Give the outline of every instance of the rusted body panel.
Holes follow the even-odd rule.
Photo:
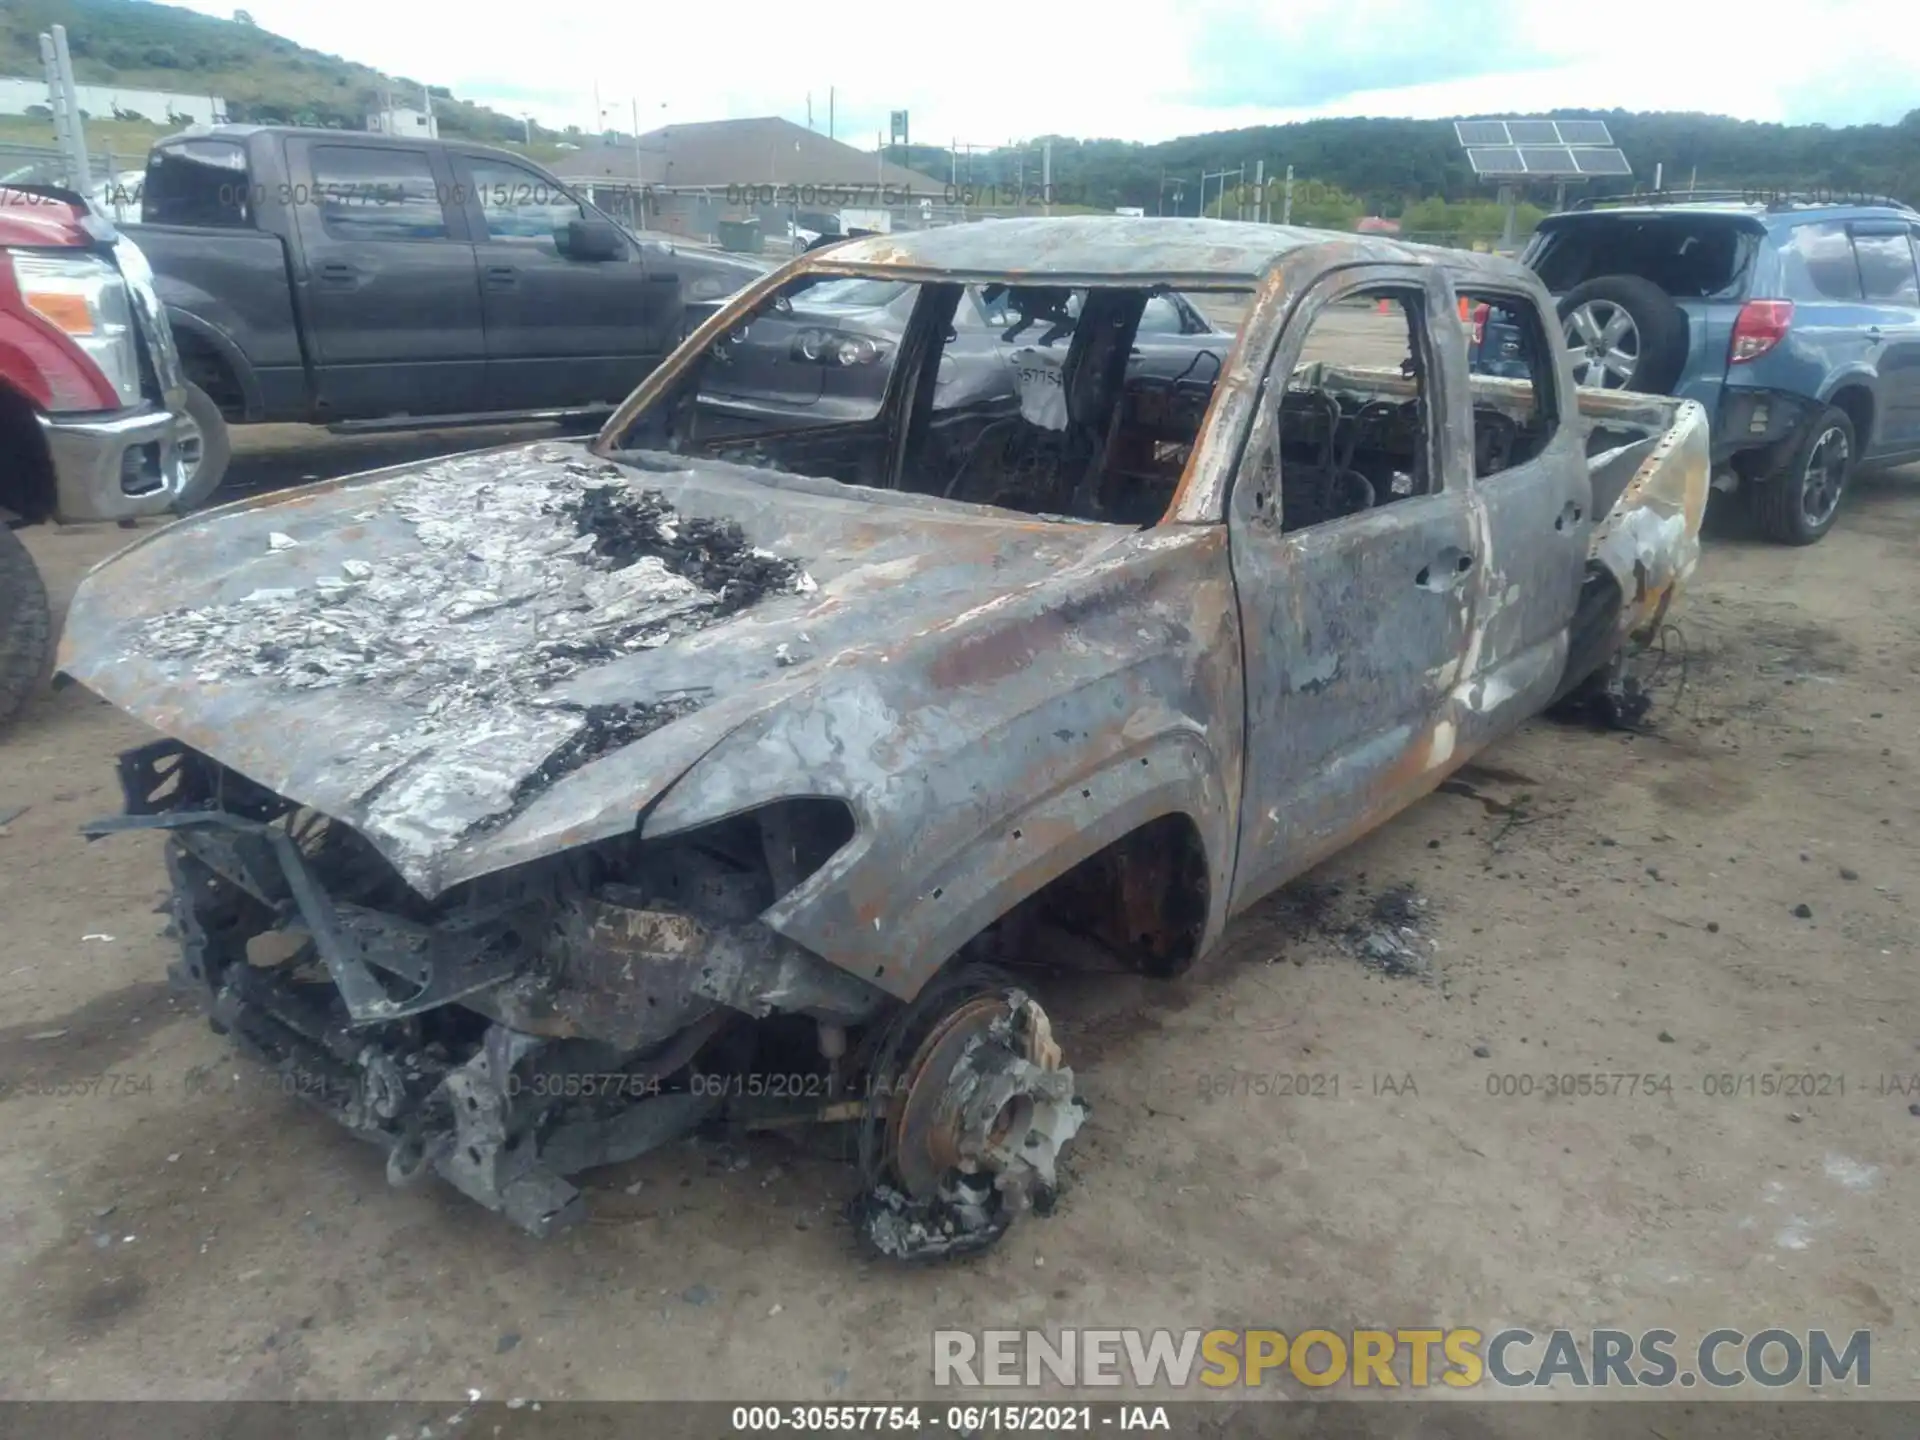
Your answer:
[[[1551,393],[1468,374],[1459,296],[1487,290],[1551,312],[1537,279],[1514,263],[1377,239],[1215,222],[1010,221],[856,240],[803,256],[727,304],[624,404],[590,447],[544,442],[406,466],[202,514],[142,540],[86,577],[60,650],[62,669],[180,743],[127,757],[128,825],[168,827],[185,973],[220,1019],[275,1063],[319,1067],[341,1086],[340,1118],[389,1147],[396,1176],[427,1166],[538,1232],[574,1214],[573,1169],[635,1153],[717,1110],[684,1088],[625,1109],[530,1101],[507,1083],[607,1068],[656,1083],[729,1046],[748,1017],[811,1021],[827,1086],[810,1119],[859,1120],[892,1167],[872,1233],[946,1253],[1001,1225],[982,1191],[941,1192],[947,1228],[926,1229],[928,1157],[971,1156],[1010,1197],[1053,1184],[1052,1156],[1080,1124],[1044,1013],[1026,994],[979,981],[976,964],[1078,956],[1164,975],[1209,949],[1232,914],[1399,809],[1659,620],[1694,563],[1706,481],[1704,417],[1686,402],[1575,392],[1556,326]],[[1135,293],[1092,297],[1062,374],[1119,372],[1146,291],[1250,290],[1253,299],[1188,447],[1158,470],[1148,526],[1024,513],[911,493],[905,467],[931,404],[914,398],[961,283],[1028,278]],[[884,439],[894,490],[731,461],[671,427],[672,452],[628,439],[690,393],[706,351],[795,279],[827,273],[925,281],[879,421],[811,431],[805,446]],[[1340,418],[1375,411],[1405,428],[1407,488],[1337,524],[1285,523],[1280,442],[1300,385]],[[1321,364],[1294,386],[1302,338],[1316,318],[1363,287],[1392,289],[1418,321],[1421,377]],[[235,944],[251,927],[295,930],[336,991],[257,970]],[[1477,422],[1551,417],[1525,462],[1475,475]],[[1599,594],[1604,654],[1574,654],[1575,616]],[[1031,1167],[1008,1160],[1011,1114],[1034,1115]],[[905,1085],[906,1101],[849,1097],[858,1077]]]

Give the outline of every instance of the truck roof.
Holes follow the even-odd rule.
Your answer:
[[[1901,201],[1878,197],[1864,197],[1852,201],[1794,196],[1767,196],[1722,192],[1701,192],[1697,199],[1684,192],[1640,197],[1601,197],[1580,202],[1571,209],[1548,217],[1542,224],[1592,216],[1623,216],[1633,218],[1657,218],[1662,216],[1716,214],[1753,220],[1764,226],[1795,225],[1812,221],[1854,219],[1880,219],[1920,224],[1920,215]]]
[[[1486,254],[1437,248],[1370,235],[1197,218],[1070,216],[998,219],[932,229],[865,236],[815,252],[811,269],[862,273],[909,272],[988,281],[1028,277],[1037,282],[1165,280],[1193,288],[1251,286],[1289,252],[1333,242],[1349,248],[1349,260],[1393,264],[1434,264],[1505,279],[1530,278],[1532,274],[1513,260]]]
[[[547,169],[544,163],[500,147],[460,137],[439,139],[320,127],[239,123],[225,123],[216,125],[196,125],[153,141],[153,148],[162,148],[173,142],[189,140],[228,140],[241,143],[258,136],[294,136],[328,140],[334,143],[415,148],[423,146],[447,147],[498,154]]]

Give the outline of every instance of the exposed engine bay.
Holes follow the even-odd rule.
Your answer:
[[[1043,1010],[992,959],[991,935],[907,1005],[770,931],[755,919],[781,892],[816,869],[852,834],[852,818],[837,801],[792,801],[654,845],[629,836],[555,856],[424,901],[356,831],[289,802],[174,741],[156,742],[121,759],[127,815],[96,823],[90,833],[165,828],[173,923],[183,950],[170,978],[199,999],[217,1030],[281,1076],[285,1088],[386,1150],[389,1182],[406,1186],[433,1172],[530,1233],[544,1236],[581,1218],[585,1203],[570,1176],[630,1159],[697,1130],[819,1130],[861,1169],[853,1216],[871,1248],[898,1259],[938,1258],[990,1245],[1021,1210],[1051,1205],[1057,1156],[1085,1116]]]

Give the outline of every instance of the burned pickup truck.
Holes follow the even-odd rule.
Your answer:
[[[1198,220],[1062,217],[860,238],[799,257],[713,314],[586,445],[535,443],[396,468],[225,506],[146,537],[88,575],[71,607],[62,669],[163,733],[121,760],[127,810],[94,830],[164,829],[182,957],[174,971],[225,1033],[386,1153],[396,1184],[430,1172],[538,1234],[578,1217],[577,1176],[707,1127],[834,1126],[859,1168],[858,1225],[879,1251],[909,1257],[974,1250],[1055,1192],[1060,1154],[1086,1116],[1034,978],[1057,966],[1107,966],[1172,979],[1210,949],[1234,914],[1425,793],[1482,747],[1576,691],[1618,691],[1694,563],[1708,477],[1705,421],[1691,401],[1575,390],[1548,295],[1518,264],[1376,239]],[[781,363],[822,367],[834,407],[740,400],[720,374],[763,318],[788,316],[811,286],[855,277],[913,286],[911,311],[888,334],[795,333]],[[1181,374],[1129,365],[1143,311],[1170,292],[1243,317],[1225,360]],[[1008,387],[951,384],[955,309],[976,286],[1026,350]],[[1461,313],[1497,306],[1532,361],[1527,378],[1473,376]],[[880,367],[884,383],[840,384],[854,367]]]

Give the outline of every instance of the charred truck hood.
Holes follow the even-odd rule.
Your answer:
[[[98,566],[77,589],[63,640],[60,669],[121,708],[265,788],[353,827],[427,900],[466,880],[635,829],[636,818],[730,734],[831,683],[845,699],[846,740],[866,743],[890,722],[856,672],[893,664],[1024,590],[1067,583],[1073,570],[1136,532],[1124,527],[1037,521],[979,507],[662,455],[606,462],[571,444],[539,443],[378,472],[263,502],[241,502],[165,528]],[[836,708],[805,706],[811,724]]]

